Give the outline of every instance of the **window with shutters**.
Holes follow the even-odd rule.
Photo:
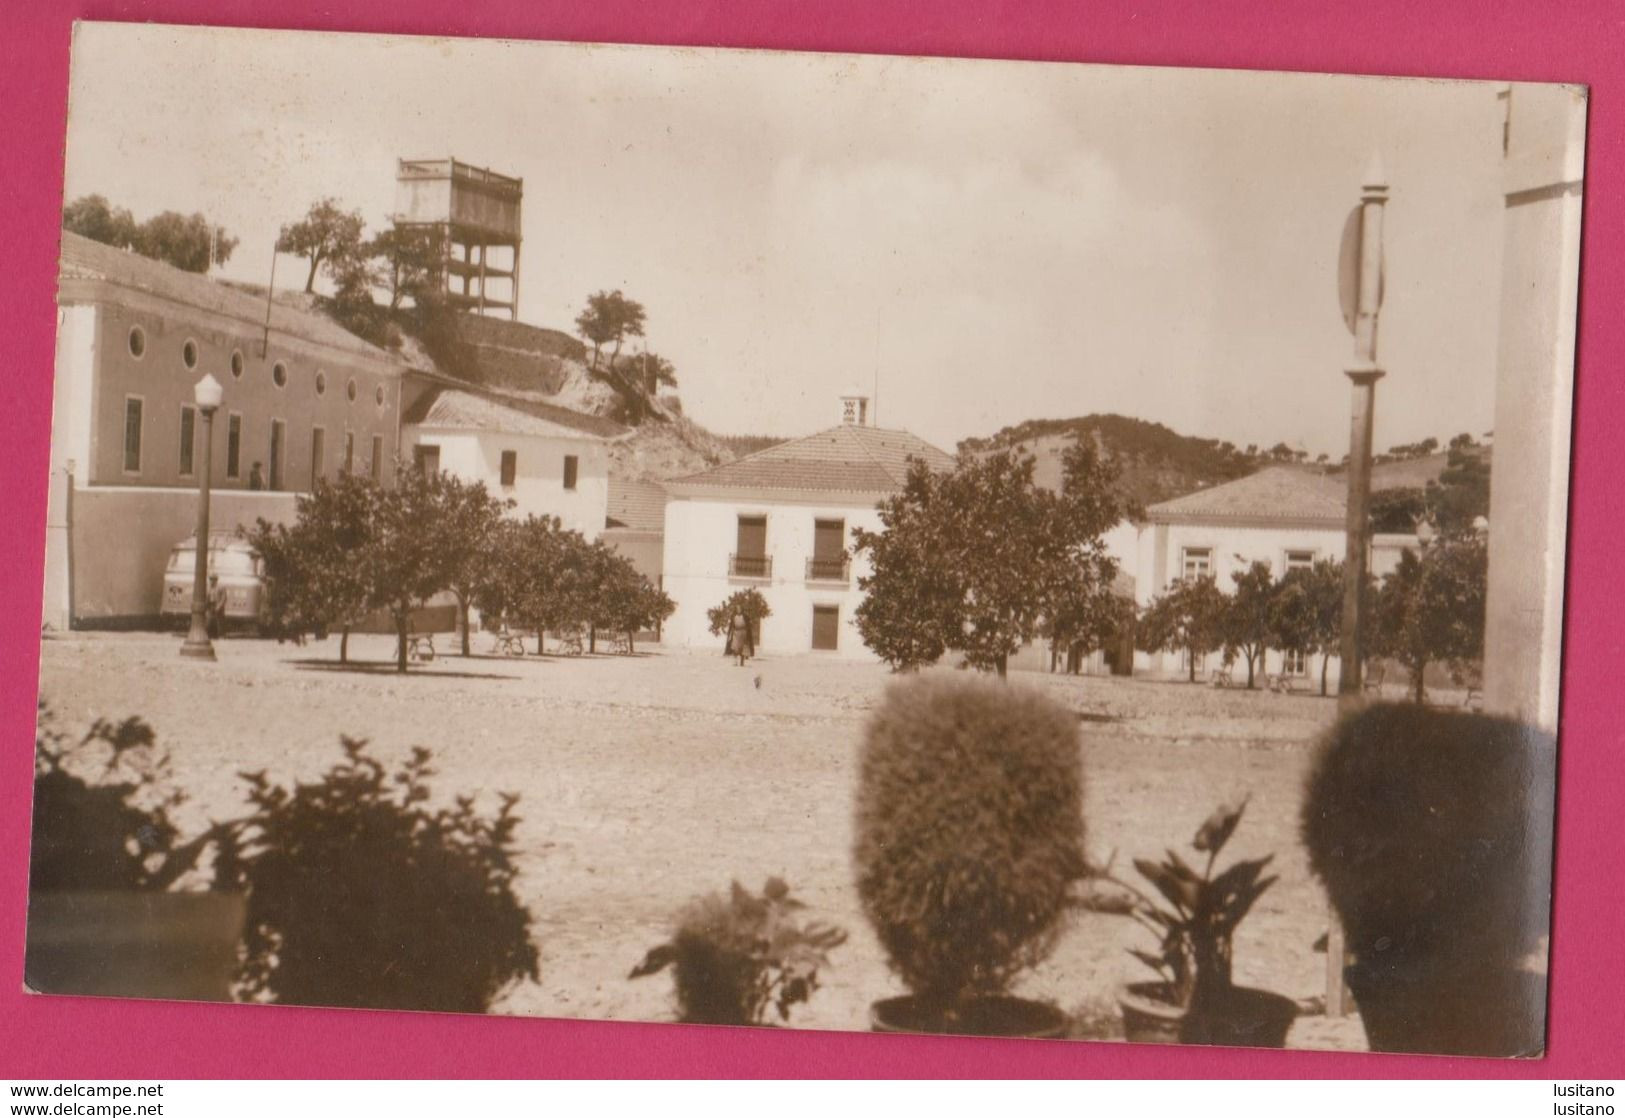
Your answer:
[[[767,519],[765,515],[739,515],[737,523],[736,551],[730,559],[730,574],[736,577],[755,578],[771,578],[771,561],[767,554],[766,545]]]
[[[500,468],[500,483],[503,488],[515,486],[517,473],[517,452],[512,450],[506,450],[501,453]]]
[[[813,610],[813,618],[811,647],[815,650],[834,651],[838,646],[839,610],[835,605],[814,605]]]
[[[227,479],[236,479],[240,478],[242,417],[241,413],[229,413],[227,424],[226,475]]]
[[[142,398],[130,395],[126,400],[123,459],[123,469],[125,473],[139,473],[141,468],[144,402]]]
[[[269,454],[269,490],[280,491],[283,487],[283,478],[285,447],[285,423],[281,420],[273,420],[271,424],[271,432]]]
[[[182,405],[180,414],[179,443],[179,473],[184,477],[193,475],[195,467],[196,433],[196,409],[191,405]]]
[[[845,524],[843,519],[815,519],[814,524],[814,541],[813,554],[808,563],[807,579],[812,580],[846,582],[849,572],[845,540]]]

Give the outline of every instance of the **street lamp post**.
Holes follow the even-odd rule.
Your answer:
[[[222,386],[208,373],[194,387],[194,401],[202,418],[202,459],[199,472],[199,494],[196,529],[196,544],[192,606],[189,632],[179,652],[183,657],[210,660],[217,658],[208,631],[208,576],[210,492],[212,457],[212,417],[224,398]]]
[[[1366,623],[1361,600],[1367,578],[1371,468],[1375,386],[1384,373],[1377,360],[1377,320],[1383,294],[1383,215],[1389,189],[1379,160],[1374,157],[1363,178],[1360,205],[1351,213],[1344,237],[1340,282],[1344,316],[1355,338],[1353,364],[1345,370],[1352,388],[1346,531],[1345,581],[1340,646],[1339,701],[1344,707],[1358,702],[1361,695]]]
[[[1345,226],[1339,272],[1340,295],[1345,322],[1354,336],[1354,361],[1345,371],[1352,385],[1346,529],[1345,580],[1340,642],[1339,707],[1345,711],[1361,703],[1366,620],[1362,602],[1368,569],[1369,514],[1375,386],[1384,373],[1377,361],[1377,320],[1383,294],[1382,223],[1389,188],[1379,160],[1374,156],[1363,177],[1360,204],[1352,211]],[[1348,998],[1343,974],[1346,958],[1344,931],[1335,913],[1329,915],[1326,961],[1326,1013],[1330,1018],[1344,1015]]]

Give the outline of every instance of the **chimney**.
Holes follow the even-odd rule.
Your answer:
[[[851,393],[841,395],[841,425],[865,427],[870,426],[870,401],[867,395]]]

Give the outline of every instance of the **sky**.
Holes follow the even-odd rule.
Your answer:
[[[1380,320],[1376,447],[1491,429],[1500,292],[1502,111],[1497,84],[1177,69],[80,24],[73,47],[65,197],[99,193],[143,218],[164,209],[204,212],[241,240],[220,276],[265,284],[278,229],[326,195],[361,211],[374,232],[395,208],[396,158],[456,158],[524,179],[521,320],[569,331],[589,292],[618,288],[647,307],[647,346],[675,363],[686,413],[718,433],[797,436],[834,424],[842,390],[871,393],[880,426],[906,428],[944,447],[1027,419],[1115,412],[1240,445],[1285,443],[1337,459],[1347,450],[1352,341],[1340,314],[1336,278],[1340,232],[1374,154],[1387,172],[1385,299]],[[282,257],[277,286],[302,285],[304,262]]]

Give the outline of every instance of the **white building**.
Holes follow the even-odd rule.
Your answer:
[[[1346,478],[1332,477],[1299,467],[1278,466],[1148,507],[1139,531],[1135,571],[1136,603],[1143,608],[1175,581],[1187,577],[1212,576],[1223,591],[1234,590],[1233,575],[1246,570],[1255,560],[1267,563],[1278,578],[1296,567],[1312,566],[1317,560],[1342,560],[1346,553]],[[1378,580],[1396,567],[1403,549],[1418,547],[1416,536],[1379,534],[1372,539],[1369,569]],[[1136,653],[1136,670],[1172,676],[1187,674],[1182,652]],[[1265,655],[1264,673],[1317,674],[1320,664],[1305,664],[1300,657],[1284,664],[1282,652],[1273,649]],[[1220,663],[1220,653],[1209,654],[1197,667],[1198,676]],[[1336,656],[1330,662],[1328,680],[1334,687],[1339,668]]]
[[[592,541],[604,532],[608,502],[609,445],[629,434],[623,427],[608,420],[540,402],[412,377],[418,395],[408,400],[402,416],[402,451],[423,468],[438,469],[467,482],[483,482],[493,495],[514,500],[513,516],[551,515]]]
[[[856,580],[867,571],[865,559],[851,557],[853,528],[879,530],[878,503],[902,488],[911,458],[922,459],[934,469],[952,469],[952,457],[908,432],[870,427],[870,408],[865,396],[843,396],[840,426],[784,443],[700,473],[667,481],[663,565],[664,588],[678,607],[662,631],[665,644],[721,648],[722,638],[710,633],[707,612],[737,591],[755,588],[765,597],[772,612],[760,629],[758,650],[773,653],[817,652],[872,659],[854,624],[854,610],[862,599]]]

